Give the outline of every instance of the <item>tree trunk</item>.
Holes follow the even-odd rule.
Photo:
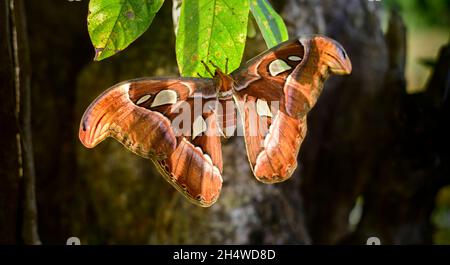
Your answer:
[[[410,95],[406,93],[406,83],[404,77],[406,46],[406,31],[402,19],[397,13],[392,12],[387,35],[387,41],[389,48],[389,69],[385,79],[385,85],[383,91],[378,95],[376,109],[380,110],[380,118],[386,124],[378,139],[384,143],[376,149],[378,154],[374,162],[378,167],[373,169],[373,174],[364,191],[364,207],[362,219],[357,229],[349,241],[358,241],[376,234],[384,244],[432,244],[433,227],[430,222],[432,212],[435,207],[435,199],[438,192],[443,186],[450,184],[449,163],[449,151],[442,147],[448,145],[448,139],[449,131],[445,125],[448,121],[448,102],[445,97],[445,92],[449,86],[446,80],[450,80],[450,46],[443,48],[440,55],[430,82],[425,91]]]
[[[0,176],[0,216],[0,244],[12,244],[17,242],[21,239],[18,235],[20,230],[18,226],[19,222],[19,185],[20,181],[19,170],[19,155],[17,145],[17,136],[19,131],[16,116],[16,94],[15,90],[13,49],[11,42],[11,18],[9,4],[8,0],[2,0],[0,3],[0,28],[0,51],[2,62],[0,65],[0,97],[3,101],[0,105],[0,123],[2,127],[0,141]]]
[[[33,78],[31,84],[31,101],[33,112],[31,123],[33,132],[36,173],[37,198],[39,211],[40,231],[43,242],[52,244],[59,243],[65,243],[67,238],[73,236],[73,227],[79,225],[78,220],[83,221],[79,209],[83,207],[84,195],[83,183],[77,173],[75,150],[78,143],[76,130],[79,123],[78,117],[75,117],[75,103],[77,80],[80,70],[93,58],[86,26],[86,18],[88,1],[29,1],[25,2],[29,29],[30,57],[33,68]]]
[[[308,116],[308,133],[300,152],[299,161],[300,168],[297,178],[301,178],[302,182],[299,188],[304,199],[307,227],[313,243],[328,244],[335,244],[349,233],[349,215],[370,174],[369,166],[375,151],[366,145],[375,140],[375,117],[368,106],[373,106],[375,94],[381,90],[383,78],[387,68],[387,57],[386,46],[378,18],[379,6],[373,2],[358,0],[347,0],[337,1],[333,0],[311,1],[289,0],[283,10],[292,36],[307,33],[316,33],[325,34],[334,38],[344,46],[352,61],[353,71],[350,76],[334,77],[326,83],[324,90],[315,107]]]
[[[4,76],[5,83],[2,90],[5,94],[1,117],[4,128],[12,127],[9,131],[5,129],[7,135],[1,138],[7,142],[3,143],[2,154],[8,155],[2,160],[6,165],[1,167],[2,172],[1,176],[6,184],[1,186],[9,190],[4,191],[5,197],[0,200],[7,203],[4,220],[8,222],[1,229],[8,229],[0,234],[7,233],[2,239],[9,243],[16,242],[23,242],[27,244],[40,244],[37,228],[37,212],[35,190],[35,175],[33,150],[31,132],[31,101],[30,81],[31,75],[26,24],[24,6],[22,0],[12,0],[10,1],[2,1],[1,6],[4,36],[2,36],[2,52],[6,63],[2,71],[2,80]]]

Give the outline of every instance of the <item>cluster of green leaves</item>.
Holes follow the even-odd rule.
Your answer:
[[[270,4],[268,0],[183,0],[176,35],[176,53],[178,65],[182,76],[209,75],[200,61],[211,62],[224,70],[227,65],[229,71],[238,68],[241,62],[245,45],[249,20],[249,13],[252,14],[268,47],[272,47],[279,43],[288,39],[287,29],[283,21]],[[163,4],[165,0],[89,0],[88,31],[95,50],[95,60],[101,60],[109,57],[126,48],[148,29],[153,19]]]

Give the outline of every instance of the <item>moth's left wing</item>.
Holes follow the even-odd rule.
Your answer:
[[[79,136],[82,143],[87,147],[92,148],[109,136],[113,137],[134,153],[152,160],[156,165],[166,180],[191,201],[202,206],[209,206],[217,200],[222,186],[222,160],[220,136],[218,132],[218,122],[213,109],[217,103],[216,92],[212,79],[184,78],[142,78],[121,83],[110,88],[97,98],[88,108],[83,116],[80,126]],[[196,96],[201,98],[203,103],[195,107]],[[202,104],[209,104],[204,109]]]

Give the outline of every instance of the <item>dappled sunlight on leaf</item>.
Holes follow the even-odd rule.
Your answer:
[[[89,4],[88,29],[92,43],[95,48],[95,56],[94,60],[101,60],[111,56],[121,51],[127,47],[143,33],[147,30],[155,15],[163,4],[164,0],[153,0],[149,1],[145,0],[91,0]]]
[[[267,0],[250,0],[250,8],[253,15],[257,23],[265,41],[269,49],[284,41],[288,40],[288,34],[286,26],[283,21],[279,14],[275,11]]]
[[[247,27],[249,8],[248,2],[239,0],[201,0],[197,1],[184,1],[182,6],[181,13],[177,35],[176,48],[177,59],[180,72],[182,76],[197,76],[198,73],[202,76],[207,76],[208,74],[201,62],[202,60],[206,62],[211,61],[225,71],[226,60],[228,59],[228,70],[229,72],[239,67],[244,50],[247,32]]]

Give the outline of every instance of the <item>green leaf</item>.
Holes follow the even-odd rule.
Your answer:
[[[249,9],[248,1],[238,0],[184,0],[182,4],[181,12],[176,41],[176,53],[179,69],[182,76],[197,76],[197,74],[204,76],[208,75],[204,67],[201,63],[202,60],[208,63],[210,60],[225,72],[226,59],[228,59],[228,72],[229,72],[239,67],[243,54],[246,40]]]
[[[283,20],[279,14],[275,11],[267,0],[250,0],[250,8],[253,15],[259,27],[268,48],[271,48],[284,41],[288,40],[288,32]]]
[[[101,60],[111,56],[124,49],[130,45],[135,40],[148,29],[155,15],[163,4],[164,0],[91,0],[89,3],[88,28],[89,34],[93,45],[95,49],[95,56],[94,60]]]

